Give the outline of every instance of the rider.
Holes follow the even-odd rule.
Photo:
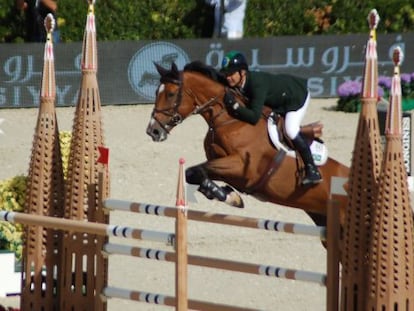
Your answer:
[[[302,181],[302,185],[316,184],[322,181],[320,173],[314,162],[309,145],[300,132],[300,125],[304,116],[310,100],[306,79],[301,78],[286,74],[272,74],[264,72],[249,71],[247,62],[243,54],[238,51],[231,51],[224,56],[222,63],[221,72],[226,76],[229,86],[234,89],[238,89],[248,100],[246,107],[239,105],[231,93],[227,91],[224,97],[224,103],[231,114],[236,118],[254,125],[258,122],[261,116],[264,105],[270,107],[272,111],[283,116],[285,121],[285,130],[287,135],[292,141],[295,148],[299,153],[305,165],[305,176]]]

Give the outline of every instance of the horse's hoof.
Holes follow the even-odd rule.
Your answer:
[[[240,196],[234,192],[228,194],[226,199],[225,202],[231,206],[239,208],[244,208],[244,203]]]
[[[223,187],[223,189],[227,194],[225,202],[231,206],[239,208],[244,208],[244,203],[240,195],[231,187],[227,185],[228,186]]]

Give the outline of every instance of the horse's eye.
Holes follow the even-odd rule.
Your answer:
[[[175,96],[175,93],[173,92],[168,92],[167,94],[167,98],[170,99]]]

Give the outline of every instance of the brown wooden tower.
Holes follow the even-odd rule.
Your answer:
[[[369,268],[367,272],[368,285],[367,290],[367,310],[374,311],[414,311],[414,258],[413,235],[413,218],[407,181],[407,176],[403,156],[401,123],[402,113],[400,70],[399,69],[402,57],[401,49],[397,47],[394,51],[393,60],[395,65],[391,89],[390,104],[388,108],[385,129],[386,142],[383,161],[379,183],[377,200],[372,215],[372,232],[370,236]]]
[[[366,51],[361,109],[352,159],[349,181],[349,201],[346,213],[344,231],[344,238],[342,254],[341,311],[347,311],[363,310],[366,302],[366,271],[368,264],[368,251],[371,215],[377,188],[382,156],[377,108],[378,94],[378,76],[376,42],[376,29],[379,17],[376,10],[372,10],[368,17],[370,32],[370,36],[367,44]]]
[[[52,36],[55,21],[51,14],[45,18],[45,25],[47,33],[47,40],[45,44],[43,70],[40,94],[40,105],[33,143],[27,182],[25,213],[47,216],[62,217],[64,205],[64,184],[58,126],[55,109],[55,99],[56,95],[55,80],[54,55]],[[37,226],[26,226],[25,237],[22,280],[21,303],[21,310],[59,310],[59,292],[57,288],[57,281],[59,277],[61,258],[61,232]]]
[[[75,113],[69,159],[68,178],[66,186],[65,209],[65,218],[102,223],[108,223],[108,218],[102,210],[98,195],[98,179],[100,170],[107,174],[102,164],[96,163],[99,156],[98,146],[104,146],[104,140],[102,128],[100,95],[97,80],[97,71],[98,67],[94,5],[94,1],[88,0],[89,5],[83,42],[81,65],[82,73],[80,91]],[[61,310],[73,310],[77,311],[106,310],[106,303],[101,300],[99,289],[103,287],[107,279],[107,261],[101,254],[102,246],[108,239],[96,235],[81,233],[65,233],[63,240],[63,248],[65,261],[63,265],[63,276],[61,284],[62,295],[61,304]],[[108,185],[104,185],[104,199],[108,194]],[[108,182],[108,178],[104,179]]]

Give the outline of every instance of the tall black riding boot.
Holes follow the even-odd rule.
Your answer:
[[[319,183],[323,180],[318,169],[314,162],[313,157],[311,153],[310,148],[308,144],[301,134],[299,133],[292,141],[296,149],[299,153],[304,163],[305,169],[305,176],[302,181],[302,185],[315,184]]]

